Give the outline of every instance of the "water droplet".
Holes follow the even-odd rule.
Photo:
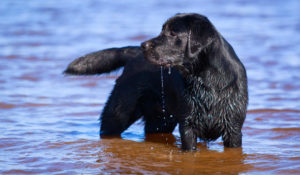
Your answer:
[[[164,89],[164,84],[163,69],[164,69],[162,65],[160,68],[161,72],[161,93],[162,107],[162,111],[164,114],[166,110],[165,109],[165,104]]]
[[[172,152],[173,154],[173,150],[171,150],[169,154],[169,160],[172,160],[173,159]]]

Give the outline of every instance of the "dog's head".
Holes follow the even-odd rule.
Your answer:
[[[173,17],[167,20],[163,26],[162,30],[159,36],[144,42],[141,46],[142,46],[146,59],[155,64],[164,66],[169,67],[169,66],[182,67],[186,67],[186,65],[191,65],[199,59],[199,55],[210,45],[214,42],[218,35],[217,31],[208,19],[204,16],[197,14],[178,14]]]

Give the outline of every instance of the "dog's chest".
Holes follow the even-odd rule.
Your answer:
[[[214,125],[214,117],[212,113],[214,102],[216,99],[215,95],[214,90],[206,86],[205,85],[201,77],[192,77],[194,78],[187,79],[186,82],[186,86],[185,97],[190,108],[189,120],[197,127],[205,127],[203,126],[209,127],[210,125]]]
[[[205,85],[201,78],[193,78],[195,79],[190,79],[186,81],[186,87],[185,96],[190,109],[190,113],[186,117],[186,124],[193,127],[196,131],[199,138],[203,139],[208,141],[217,139],[220,135],[222,131],[222,128],[220,124],[222,120],[218,115],[215,115],[214,106],[217,99],[216,94],[213,89],[206,86]]]

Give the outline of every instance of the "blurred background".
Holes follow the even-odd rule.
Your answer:
[[[179,148],[178,131],[174,132],[177,142],[172,146],[167,146],[163,143],[157,144],[144,142],[143,124],[139,121],[125,132],[120,140],[112,141],[99,140],[98,134],[99,128],[98,118],[120,71],[104,76],[77,77],[65,76],[61,73],[71,61],[78,57],[94,51],[112,47],[120,47],[130,45],[138,45],[142,42],[159,34],[163,23],[170,17],[177,13],[192,12],[203,14],[209,18],[219,31],[231,44],[247,69],[249,83],[249,111],[244,127],[244,143],[243,150],[237,161],[224,165],[214,159],[203,158],[211,172],[257,173],[262,172],[292,174],[300,174],[300,60],[300,1],[296,0],[253,0],[174,0],[170,1],[152,0],[143,1],[133,0],[120,1],[94,0],[77,1],[71,0],[0,0],[0,170],[1,174],[86,173],[114,173],[118,174],[137,173],[145,174],[149,173],[174,174],[204,172],[198,167],[202,159],[181,153]],[[213,157],[209,151],[216,151],[221,159],[228,163],[232,155],[224,151],[220,140],[208,145],[206,156]],[[120,143],[140,151],[134,153],[119,147]],[[218,162],[221,167],[235,166],[234,170],[226,169],[215,169]],[[170,150],[176,154],[177,162],[170,158]],[[137,162],[135,158],[142,155],[146,158]],[[189,162],[189,169],[182,165],[185,160]],[[144,152],[148,148],[160,148],[156,152],[152,150]],[[129,157],[119,155],[127,151]],[[155,161],[159,161],[164,166],[155,165]],[[202,155],[201,150],[194,155]],[[158,154],[163,158],[156,160]]]

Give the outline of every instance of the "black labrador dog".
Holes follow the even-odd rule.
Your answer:
[[[183,150],[196,150],[197,137],[205,141],[214,140],[221,136],[225,147],[240,147],[242,143],[242,126],[245,119],[248,101],[247,78],[245,68],[230,45],[221,35],[207,18],[201,15],[192,13],[193,14],[178,14],[171,18],[164,24],[160,35],[143,43],[140,47],[113,48],[92,53],[74,60],[64,73],[81,75],[98,74],[109,72],[118,68],[124,66],[123,73],[118,79],[101,115],[101,126],[100,135],[119,135],[138,119],[142,116],[145,123],[145,133],[172,133],[178,122]],[[171,75],[167,69],[160,70],[160,66],[171,68]],[[162,92],[165,97],[162,99]]]

